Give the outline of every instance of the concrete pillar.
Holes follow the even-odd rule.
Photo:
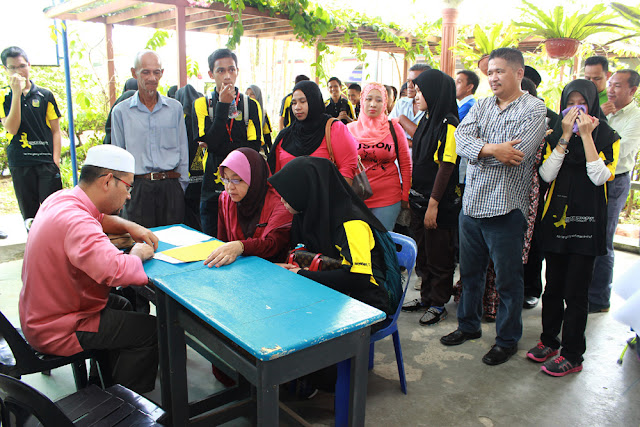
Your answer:
[[[455,55],[451,48],[455,45],[457,37],[457,28],[458,8],[444,8],[442,11],[442,50],[440,63],[441,65],[441,71],[453,77],[455,72]]]
[[[115,71],[113,41],[112,36],[113,24],[105,24],[106,36],[107,69],[108,73],[108,86],[109,100],[110,106],[113,106],[117,98],[116,93]]]
[[[186,54],[186,31],[185,10],[185,6],[178,5],[176,8],[176,31],[177,35],[178,63],[178,74],[179,82],[178,87],[184,87],[187,83]]]

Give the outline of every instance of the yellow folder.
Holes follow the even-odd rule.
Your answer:
[[[166,255],[184,262],[204,261],[209,255],[213,251],[225,243],[217,240],[212,240],[194,245],[178,247],[161,252]]]

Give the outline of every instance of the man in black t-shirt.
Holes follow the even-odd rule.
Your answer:
[[[325,112],[331,116],[340,120],[345,124],[349,123],[355,120],[355,116],[352,105],[347,99],[343,97],[341,92],[342,84],[340,80],[336,77],[331,77],[328,82],[328,86],[330,97],[325,103]]]
[[[41,203],[52,193],[63,188],[60,173],[61,137],[59,119],[61,115],[52,92],[44,88],[36,86],[29,78],[30,66],[26,53],[19,47],[12,46],[5,49],[0,55],[5,70],[9,76],[9,91],[4,90],[0,91],[0,119],[7,132],[11,142],[7,148],[8,162],[19,207],[24,220],[34,218]]]

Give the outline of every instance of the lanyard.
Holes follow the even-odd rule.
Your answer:
[[[233,141],[233,139],[231,133],[235,119],[231,119],[231,124],[229,125],[226,121],[225,125],[229,136],[231,141]],[[237,96],[235,101],[236,103],[236,108],[240,107],[239,106],[239,103],[240,95],[239,91],[237,91]]]

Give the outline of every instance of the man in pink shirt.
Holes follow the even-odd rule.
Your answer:
[[[113,380],[139,393],[144,393],[154,389],[158,360],[157,329],[155,317],[131,311],[131,304],[123,298],[110,293],[111,288],[132,285],[142,286],[149,282],[141,263],[152,257],[157,246],[158,239],[151,231],[139,225],[116,216],[130,196],[134,174],[134,157],[126,151],[110,144],[91,148],[88,152],[78,186],[72,189],[58,191],[47,198],[41,206],[31,227],[25,250],[22,274],[23,285],[19,303],[20,321],[27,341],[37,350],[44,353],[65,356],[92,349],[107,350]],[[136,242],[129,254],[124,254],[113,245],[105,233],[123,234],[128,232]]]

